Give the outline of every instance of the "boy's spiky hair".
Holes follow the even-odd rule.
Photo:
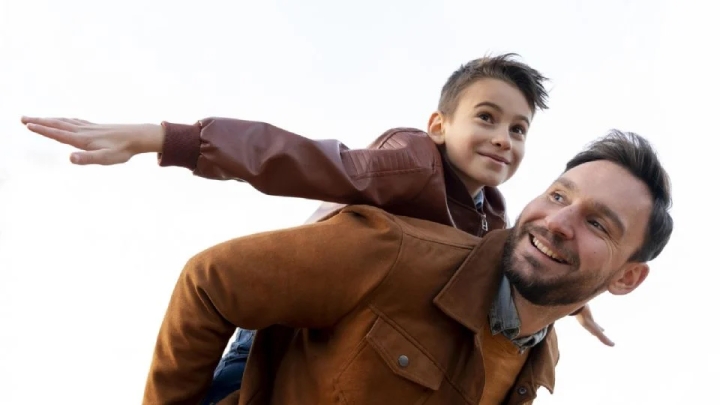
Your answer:
[[[515,52],[496,56],[487,56],[473,60],[463,65],[449,77],[442,89],[438,110],[447,116],[452,116],[457,108],[460,96],[467,87],[481,79],[492,78],[504,81],[520,90],[529,104],[533,114],[539,109],[547,109],[547,99],[548,95],[543,83],[548,79],[531,67],[514,59],[518,56]]]

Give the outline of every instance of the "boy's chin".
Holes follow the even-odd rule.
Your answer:
[[[508,174],[506,170],[498,170],[500,171],[484,169],[486,170],[476,170],[473,177],[478,183],[484,186],[493,187],[497,187],[509,180],[513,176]]]
[[[504,183],[508,179],[502,176],[479,176],[475,179],[478,183],[488,187],[497,187]]]

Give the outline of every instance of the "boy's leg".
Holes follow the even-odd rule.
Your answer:
[[[240,389],[243,375],[248,356],[255,333],[256,332],[242,329],[238,329],[235,341],[231,345],[230,349],[226,355],[221,359],[214,373],[212,384],[205,398],[201,405],[212,405],[220,401],[233,392]]]

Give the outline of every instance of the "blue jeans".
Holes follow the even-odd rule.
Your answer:
[[[240,388],[248,356],[255,333],[256,332],[242,329],[238,329],[235,341],[232,343],[229,351],[220,361],[214,372],[213,380],[206,396],[201,405],[213,405]]]

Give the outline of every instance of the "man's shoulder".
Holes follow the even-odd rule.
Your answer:
[[[427,242],[452,246],[469,250],[473,249],[479,242],[480,238],[454,227],[426,220],[410,217],[399,216],[395,219],[405,235],[410,237]]]
[[[472,250],[478,243],[480,238],[472,235],[453,227],[428,220],[412,217],[391,214],[383,209],[372,206],[364,205],[350,205],[343,208],[340,212],[351,212],[372,219],[386,222],[398,230],[405,237],[424,242],[452,246],[462,249]]]

